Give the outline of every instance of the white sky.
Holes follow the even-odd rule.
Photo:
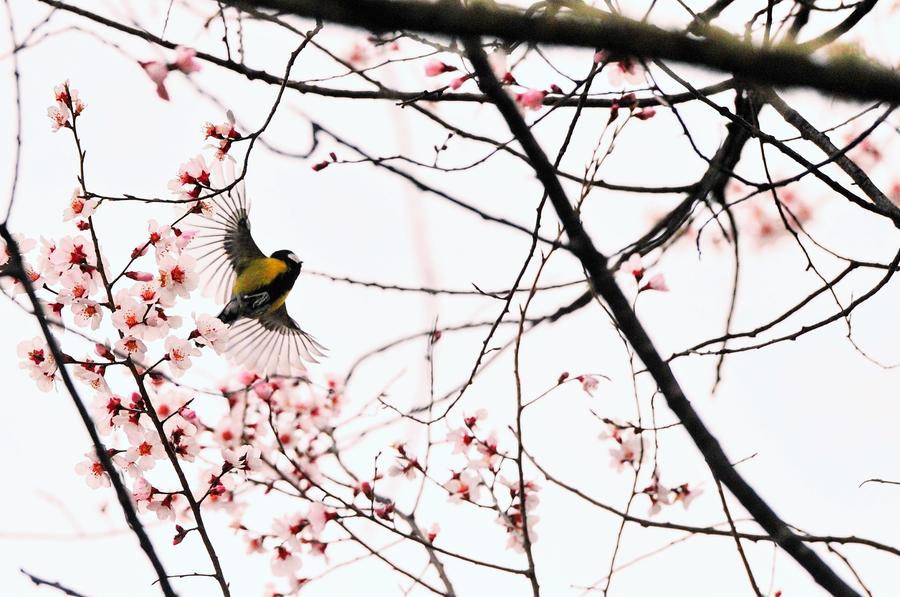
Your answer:
[[[846,327],[835,325],[792,342],[730,357],[718,395],[709,397],[714,359],[676,360],[676,373],[696,408],[734,461],[757,454],[739,470],[785,520],[811,533],[858,536],[898,544],[897,487],[858,484],[869,477],[900,478],[897,465],[900,371],[879,369],[861,357],[845,339]],[[314,174],[309,166],[335,150],[342,158],[350,153],[326,142],[307,162],[287,159],[255,148],[248,177],[255,236],[265,252],[290,247],[315,271],[387,283],[492,288],[509,286],[527,247],[528,237],[467,214],[371,166],[343,164]],[[73,233],[60,216],[75,183],[75,153],[67,133],[52,133],[45,113],[55,85],[68,78],[89,106],[80,122],[87,151],[88,187],[100,192],[163,196],[180,163],[202,150],[202,123],[222,120],[222,112],[196,94],[178,72],[169,76],[170,104],[160,101],[135,60],[161,57],[148,44],[58,14],[48,32],[76,24],[117,42],[127,55],[78,30],[61,33],[20,54],[24,132],[22,167],[12,229],[35,239]],[[110,492],[91,491],[72,470],[90,444],[67,395],[39,392],[18,366],[14,347],[38,328],[7,300],[0,303],[0,378],[6,380],[0,444],[6,456],[0,515],[0,595],[44,595],[17,571],[20,567],[93,596],[155,595],[151,571]],[[563,372],[600,372],[612,378],[592,400],[571,383],[530,409],[525,418],[525,446],[555,475],[607,503],[623,508],[631,478],[610,468],[600,426],[588,413],[633,419],[634,402],[621,344],[599,309],[589,308],[526,337],[521,355],[525,396],[537,396]],[[496,317],[499,305],[490,300],[401,294],[348,286],[305,274],[289,300],[290,313],[332,350],[316,374],[343,374],[359,354],[428,326]],[[657,269],[666,273],[672,292],[642,296],[637,310],[664,356],[722,331],[731,274],[730,252],[705,243],[700,257],[690,241],[669,253]],[[310,141],[306,113],[377,155],[409,154],[428,160],[446,135],[413,111],[385,102],[361,102],[288,94],[266,136],[287,150],[305,151]],[[543,481],[535,557],[546,595],[566,595],[605,576],[619,519],[600,513]],[[613,592],[620,595],[715,595],[747,593],[749,589],[731,539],[698,536],[615,574]],[[693,183],[705,164],[691,152],[673,116],[661,109],[653,121],[631,123],[601,173],[606,181],[652,184]],[[787,238],[758,246],[747,235],[737,330],[766,321],[817,286],[795,244]],[[500,154],[484,166],[452,175],[424,171],[421,177],[494,214],[530,226],[540,189],[526,166]],[[809,231],[825,245],[860,259],[889,261],[897,247],[896,232],[886,223],[861,214],[816,182],[804,180],[796,189],[816,207]],[[422,340],[367,362],[346,391],[353,412],[392,381],[387,399],[399,408],[423,402],[427,373]],[[441,521],[443,547],[520,566],[525,558],[504,550],[504,532],[491,518],[432,493],[423,505],[421,521]],[[582,217],[601,250],[610,252],[639,235],[656,215],[681,197],[642,197],[598,190],[590,195]],[[656,518],[706,526],[723,520],[721,506],[701,457],[682,430],[659,434],[663,482],[702,484],[705,492],[685,514],[678,506]],[[852,316],[855,342],[881,361],[897,362],[900,290],[894,281]],[[104,250],[117,270],[153,219],[171,218],[169,207],[106,204],[95,217]],[[264,120],[277,89],[206,67],[194,80],[218,95],[251,130]],[[486,407],[491,427],[504,430],[516,400],[510,355],[500,358],[466,394],[456,415]],[[213,535],[235,595],[258,595],[269,572],[267,556],[247,556],[222,517],[212,516]],[[340,570],[307,588],[310,595],[397,594],[407,585],[374,561]],[[772,565],[772,544],[744,545],[762,589],[772,586],[788,596],[818,594],[814,583],[782,553]],[[436,386],[439,394],[463,380],[483,339],[482,332],[446,336],[436,348]],[[863,547],[842,547],[875,594],[900,594],[900,567],[893,558]],[[459,595],[523,594],[524,583],[446,559]],[[170,574],[206,569],[206,559],[195,536],[173,549],[171,526],[150,523],[149,530]],[[0,107],[0,189],[8,189],[12,154],[12,100],[6,17],[2,25],[4,87]],[[864,21],[869,51],[895,64],[897,15],[884,5]],[[260,28],[247,24],[249,63],[280,74],[290,48],[281,33],[254,39]],[[438,113],[469,130],[505,138],[498,116],[489,106],[443,104]],[[705,153],[711,156],[724,135],[724,126],[699,104],[678,107]],[[628,526],[617,562],[627,563],[679,537],[678,533]],[[797,93],[788,96],[818,126],[836,124],[860,107]],[[410,429],[396,427],[350,450],[347,461],[361,472],[393,441],[422,439]],[[563,168],[580,173],[608,111],[587,113]],[[198,18],[176,5],[166,38],[223,53],[198,30]],[[304,79],[342,71],[311,49],[299,57],[292,76]],[[420,89],[434,84],[423,78],[421,62],[393,68],[385,80],[397,88]],[[536,129],[546,149],[554,156],[571,111],[560,111]],[[229,371],[225,361],[210,355],[202,359],[192,379],[212,387]],[[542,283],[572,280],[580,274],[575,259],[560,253],[552,261]],[[453,140],[443,163],[460,165],[485,154],[485,147]],[[538,87],[565,82],[535,62],[517,70],[518,79]],[[46,6],[12,2],[19,35],[44,16]],[[341,53],[364,35],[328,26],[319,41]],[[532,314],[548,312],[579,295],[581,288],[551,292],[535,301]],[[896,141],[872,174],[882,188],[889,189],[897,164]],[[832,312],[834,304],[822,299],[780,331],[787,332]],[[867,290],[881,274],[858,273],[838,293],[844,301]],[[554,52],[572,74],[586,70],[589,52]],[[214,595],[209,580],[188,579],[175,585],[183,595]],[[758,147],[750,143],[741,172],[760,181]],[[122,3],[85,2],[83,6],[128,19]],[[763,127],[780,136],[793,135],[772,112],[764,112]],[[161,30],[163,2],[139,18],[154,32]],[[775,177],[798,171],[770,152]],[[661,5],[658,23],[682,21],[681,13]],[[265,529],[272,513],[264,507],[247,516]],[[425,562],[419,549],[401,559],[414,571]],[[217,308],[199,297],[183,315]],[[89,346],[66,337],[65,349],[81,355]],[[681,69],[702,84],[721,76]],[[816,253],[827,276],[840,266]],[[638,496],[633,513],[644,517],[648,500]],[[436,475],[460,461],[438,458]],[[645,413],[651,389],[644,379],[640,387]],[[659,423],[673,420],[659,399]],[[544,232],[551,235],[556,222],[548,210]],[[851,578],[835,557],[826,558],[846,578]],[[348,77],[326,85],[358,85]],[[678,93],[677,83],[662,79],[664,87]],[[745,518],[738,505],[730,500],[736,518]],[[506,329],[491,346],[511,337]],[[715,98],[730,107],[730,94]],[[371,408],[372,422],[385,415]]]

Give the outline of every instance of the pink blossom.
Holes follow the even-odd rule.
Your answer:
[[[105,368],[98,365],[79,365],[73,369],[74,377],[102,394],[109,394],[110,390],[104,376]]]
[[[624,262],[620,268],[620,271],[627,273],[633,276],[636,281],[640,281],[643,276],[645,271],[640,254],[638,253],[633,253],[626,262]]]
[[[402,476],[410,480],[414,480],[419,466],[418,459],[410,454],[405,444],[395,444],[395,448],[398,452],[398,457],[394,464],[388,469],[388,475],[394,477]]]
[[[166,426],[169,430],[169,434],[170,442],[179,458],[187,462],[193,462],[200,451],[201,447],[196,438],[197,428],[193,425],[180,417],[176,417],[169,420]]]
[[[165,341],[165,347],[170,366],[170,371],[174,377],[180,377],[191,365],[190,357],[201,355],[200,350],[196,348],[192,342],[178,338],[174,336],[169,336]]]
[[[240,384],[244,387],[248,387],[252,385],[259,377],[255,372],[251,371],[242,371],[238,376],[238,380]]]
[[[75,324],[81,327],[90,326],[92,330],[98,329],[103,315],[102,310],[99,304],[86,298],[80,298],[72,300],[72,310],[74,317]]]
[[[498,441],[496,436],[496,432],[492,432],[485,440],[477,442],[476,448],[481,457],[480,460],[474,461],[470,464],[477,468],[483,467],[492,471],[496,471],[502,459],[502,457],[498,450]]]
[[[119,455],[124,469],[133,477],[140,477],[145,472],[155,467],[156,461],[165,457],[165,453],[161,442],[155,431],[150,431],[128,448],[125,453]]]
[[[150,311],[146,319],[147,328],[144,332],[144,338],[148,340],[155,340],[165,337],[171,330],[181,327],[182,323],[182,318],[174,315],[168,314],[159,306],[154,306]]]
[[[691,502],[704,492],[699,488],[691,489],[686,483],[671,490],[675,495],[672,502],[681,502],[685,510],[689,507]]]
[[[215,439],[223,446],[227,448],[231,446],[237,446],[241,440],[242,424],[242,420],[236,420],[229,416],[224,416],[213,431]]]
[[[135,296],[141,300],[144,304],[149,305],[156,304],[159,300],[158,292],[159,290],[159,283],[154,279],[154,280],[137,285],[131,289]]]
[[[433,543],[436,538],[440,532],[441,528],[439,523],[435,522],[430,527],[426,534],[426,538],[429,543]]]
[[[663,273],[657,273],[650,278],[647,283],[640,288],[640,291],[649,290],[654,290],[662,292],[670,291],[668,287]]]
[[[86,460],[77,463],[74,470],[77,474],[85,476],[85,481],[90,488],[94,489],[111,486],[111,482],[105,470],[93,451],[90,451],[85,454]]]
[[[79,235],[74,237],[65,236],[60,239],[55,248],[49,255],[44,274],[50,282],[55,282],[59,276],[71,268],[79,267],[84,271],[87,266],[96,266],[96,257],[93,243],[83,236]]]
[[[289,550],[282,546],[278,546],[275,550],[271,563],[271,570],[274,575],[279,576],[292,576],[301,566],[301,560]]]
[[[184,250],[188,245],[197,235],[197,231],[191,230],[182,230],[174,227],[173,232],[175,236],[175,245],[178,250]]]
[[[585,375],[578,378],[581,382],[583,390],[589,395],[593,397],[594,393],[597,389],[599,385],[599,381],[596,377],[589,375]]]
[[[623,58],[613,61],[612,67],[608,71],[607,77],[611,85],[618,87],[623,85],[624,81],[631,84],[639,84],[644,80],[643,69],[633,58]]]
[[[147,350],[146,344],[138,338],[130,334],[126,335],[115,343],[115,347],[118,352],[126,354],[134,360],[139,362],[143,360]]]
[[[19,343],[17,347],[17,355],[24,360],[20,364],[20,368],[25,369],[34,380],[42,391],[49,391],[53,386],[57,369],[57,365],[44,338],[36,337],[31,340],[26,340]]]
[[[618,471],[621,471],[626,464],[634,466],[640,456],[642,447],[640,438],[630,429],[618,430],[614,437],[617,445],[609,450],[613,464]]]
[[[113,431],[116,427],[114,420],[117,415],[122,411],[123,407],[121,397],[112,394],[108,392],[101,392],[95,395],[91,408],[91,412],[93,417],[98,424],[98,430],[100,434],[105,435]]]
[[[268,401],[271,397],[276,389],[274,385],[270,383],[261,381],[261,382],[254,384],[253,389],[254,392],[260,399]]]
[[[175,520],[176,516],[176,509],[182,501],[187,501],[181,494],[152,494],[147,505],[148,510],[156,513],[159,520]]]
[[[86,299],[95,291],[97,286],[93,277],[77,268],[70,269],[60,276],[58,282],[60,286],[56,299],[60,303],[68,305],[75,299]]]
[[[332,519],[332,515],[328,512],[322,503],[315,501],[310,504],[307,514],[307,519],[309,522],[309,528],[313,537],[319,537],[328,521]]]
[[[196,50],[182,46],[177,46],[175,52],[175,57],[174,64],[177,69],[186,74],[189,74],[201,70],[201,66],[196,60]]]
[[[157,262],[174,250],[176,249],[176,238],[170,225],[160,225],[155,219],[151,219],[148,223],[148,228],[149,236],[148,240],[155,250]]]
[[[355,40],[350,47],[345,53],[345,57],[348,62],[358,67],[364,67],[370,58],[371,50],[371,45],[366,42],[359,40]]]
[[[217,318],[207,314],[202,314],[195,317],[196,328],[197,332],[207,345],[211,346],[216,353],[221,354],[227,347],[229,327]]]
[[[69,206],[64,210],[63,217],[63,221],[68,221],[76,217],[87,218],[93,214],[96,207],[98,205],[98,201],[94,199],[85,199],[81,194],[81,190],[77,188],[73,191]]]
[[[164,84],[169,72],[169,67],[165,63],[157,61],[149,61],[147,62],[139,61],[139,63],[151,80],[156,86],[156,92],[159,97],[165,101],[169,101],[169,94]]]
[[[470,470],[457,473],[453,473],[451,477],[443,486],[449,493],[451,501],[455,502],[462,501],[474,501],[479,495],[481,482],[479,476]]]
[[[17,244],[20,254],[23,256],[30,251],[36,246],[36,241],[25,237],[18,233],[13,233],[13,237]],[[0,266],[6,265],[9,261],[11,257],[10,251],[5,239],[0,238]]]
[[[463,420],[466,427],[470,429],[475,429],[479,421],[483,421],[487,418],[488,414],[487,409],[482,408],[471,414],[465,415]]]
[[[194,199],[200,196],[203,187],[208,187],[210,182],[210,172],[202,155],[198,155],[184,163],[180,165],[177,176],[168,183],[168,187],[172,192],[177,193],[184,199]]]
[[[452,430],[447,434],[447,441],[453,444],[453,453],[455,454],[467,452],[469,447],[475,439],[473,435],[468,430],[463,428]]]
[[[78,91],[70,86],[69,81],[67,80],[62,83],[54,87],[54,99],[60,104],[70,109],[77,118],[85,109],[85,105],[79,97]]]
[[[166,419],[178,413],[183,412],[185,404],[188,402],[188,396],[178,389],[169,389],[156,396],[153,400],[153,404],[158,416],[162,419]]]
[[[135,481],[132,487],[132,495],[135,501],[138,502],[148,501],[153,493],[153,487],[144,477],[138,477]]]
[[[189,255],[182,255],[176,259],[171,256],[167,256],[160,260],[158,281],[159,287],[158,292],[161,304],[168,307],[174,304],[177,297],[188,298],[192,290],[196,289],[199,281],[196,269],[196,259]]]
[[[25,288],[21,281],[16,278],[0,277],[0,288],[4,288],[12,296],[17,296],[25,292]],[[44,281],[40,273],[28,264],[23,262],[24,272],[35,288],[41,286]],[[59,303],[45,305],[48,307],[53,307],[53,310],[47,314],[53,317],[59,317],[59,309],[63,306]]]
[[[546,91],[534,89],[531,89],[515,95],[515,100],[523,109],[534,110],[540,110],[543,106],[543,101],[547,93]]]
[[[639,111],[633,113],[634,117],[640,120],[647,120],[651,118],[656,115],[656,110],[650,106]]]
[[[651,506],[648,513],[652,516],[660,512],[663,505],[667,505],[672,503],[670,496],[672,490],[663,485],[659,479],[658,472],[654,471],[650,485],[644,488],[642,492],[648,496],[651,502]]]
[[[249,445],[244,445],[236,450],[223,450],[223,459],[236,470],[245,471],[258,471],[262,469],[261,450]]]
[[[125,290],[123,290],[116,294],[115,301],[116,309],[113,314],[112,321],[115,327],[126,335],[130,335],[136,338],[144,338],[148,331],[149,327],[145,320],[145,315],[147,311],[147,306],[139,302]]]
[[[70,123],[71,114],[68,108],[62,104],[58,103],[48,108],[47,113],[52,123],[52,129],[54,132],[62,128],[71,126]]]

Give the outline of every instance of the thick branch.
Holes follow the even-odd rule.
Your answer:
[[[708,39],[698,39],[681,32],[670,31],[612,14],[597,15],[593,10],[590,18],[569,14],[552,18],[530,17],[520,11],[503,7],[490,8],[481,3],[466,7],[448,1],[428,3],[417,0],[333,0],[260,0],[252,4],[303,17],[317,18],[376,31],[408,30],[455,36],[489,36],[509,40],[604,49],[625,55],[673,60],[733,73],[754,82],[768,85],[813,87],[829,93],[862,99],[877,99],[900,103],[900,76],[884,66],[850,56],[825,62],[812,60],[806,52],[791,43],[762,49],[720,32],[706,31]]]
[[[198,51],[197,58],[239,74],[250,80],[258,80],[269,84],[278,85],[303,93],[343,99],[369,99],[395,101],[403,104],[419,102],[465,102],[484,103],[489,101],[483,94],[459,92],[447,93],[447,86],[437,90],[407,91],[393,89],[382,85],[377,89],[343,89],[290,80],[285,85],[282,77],[265,71],[249,67],[242,63]],[[67,11],[120,32],[137,37],[161,47],[174,50],[179,43],[166,40],[147,31],[127,25],[93,12],[56,0],[37,0],[58,9]],[[574,107],[580,105],[580,97],[562,97],[557,94],[548,94],[543,100],[543,104],[549,106]],[[736,83],[730,78],[723,81],[701,88],[700,92],[710,96],[732,89]],[[611,108],[617,100],[603,97],[592,97],[585,100],[583,108]],[[668,96],[664,102],[669,105],[677,104],[696,99],[696,94],[687,92]],[[636,107],[644,107],[663,105],[663,100],[655,96],[636,98]]]

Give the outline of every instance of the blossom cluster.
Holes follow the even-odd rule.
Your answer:
[[[52,389],[63,367],[91,391],[91,414],[115,471],[106,470],[93,449],[74,468],[91,489],[111,486],[110,473],[124,479],[140,514],[172,525],[174,546],[204,531],[199,515],[201,509],[216,509],[226,514],[250,553],[267,557],[272,574],[288,584],[286,595],[303,587],[307,562],[325,561],[330,544],[345,540],[344,519],[365,519],[389,529],[406,519],[396,496],[379,483],[384,472],[357,476],[340,461],[335,433],[344,403],[343,388],[334,380],[319,385],[306,378],[262,377],[251,371],[239,371],[215,390],[195,390],[182,379],[203,355],[227,349],[228,327],[211,315],[192,313],[192,324],[185,325],[187,306],[201,282],[197,259],[191,253],[197,233],[185,224],[190,213],[212,213],[214,206],[203,193],[216,194],[216,163],[198,155],[181,164],[169,187],[184,209],[168,223],[151,219],[127,254],[105,256],[93,219],[106,200],[77,187],[67,201],[61,219],[74,225],[78,232],[36,242],[17,237],[28,279],[41,291],[56,322],[84,329],[83,334],[100,334],[90,353],[56,362],[44,338],[23,341],[18,349],[21,365],[43,391]],[[400,483],[430,483],[454,508],[472,506],[492,511],[512,550],[523,551],[536,541],[542,488],[511,447],[521,440],[509,429],[489,427],[487,410],[465,414],[437,444],[453,464],[441,471],[429,470],[429,453],[404,442],[393,443],[387,476]],[[639,468],[643,447],[638,429],[610,424],[607,436],[614,469]],[[85,106],[67,82],[56,89],[50,113],[54,130],[68,128],[79,142],[76,122]],[[232,148],[242,137],[230,112],[225,123],[204,125],[205,138],[212,141],[215,159],[233,163]],[[141,63],[162,98],[169,99],[163,83],[169,71],[197,71],[194,51],[179,48],[174,63]],[[654,507],[680,502],[686,507],[700,490],[684,484],[669,489],[655,476],[644,492]],[[291,508],[274,509],[267,524],[245,516],[251,502],[277,491],[297,499]],[[663,274],[646,275],[640,257],[634,254],[622,268],[640,284],[638,290],[668,291]],[[563,93],[553,84],[547,91],[531,89],[510,93],[522,109],[539,110],[548,93]],[[597,376],[561,374],[556,385],[576,380],[586,394],[594,398],[601,383]],[[502,52],[494,52],[490,62],[507,88],[519,87]],[[438,541],[440,526],[437,522],[414,536],[428,545]],[[428,76],[457,72],[458,68],[434,60],[425,68]],[[334,153],[313,169],[317,171],[338,160]],[[0,267],[10,259],[5,246],[0,248]],[[456,89],[471,76],[463,75],[450,86]],[[340,475],[324,467],[337,461]],[[121,370],[124,380],[109,374]]]
[[[170,98],[169,93],[165,85],[169,72],[176,70],[188,75],[201,69],[196,59],[196,51],[182,46],[177,46],[174,58],[171,63],[157,60],[149,61],[139,61],[139,64],[147,75],[155,85],[155,89],[158,96],[162,99],[168,101]]]

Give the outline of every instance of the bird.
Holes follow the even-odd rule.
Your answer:
[[[312,336],[301,328],[288,313],[285,302],[301,272],[303,263],[292,250],[283,249],[266,256],[256,243],[251,233],[248,204],[243,180],[235,177],[234,160],[213,160],[209,173],[209,187],[218,194],[205,199],[192,210],[195,214],[190,223],[202,230],[191,244],[197,252],[197,262],[206,295],[212,292],[225,305],[217,317],[230,327],[225,353],[233,361],[251,369],[260,376],[306,376],[308,363],[319,363],[318,358],[325,356],[326,349]]]

